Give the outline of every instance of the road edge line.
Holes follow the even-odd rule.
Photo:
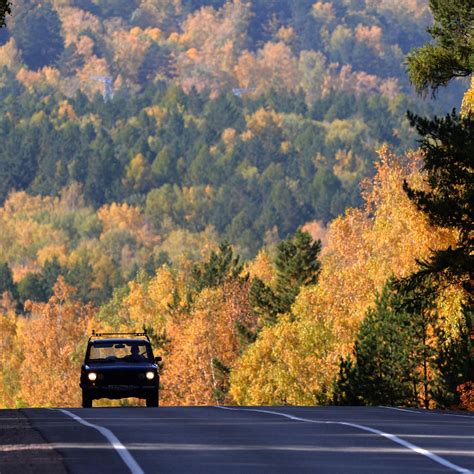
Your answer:
[[[132,474],[144,474],[144,472],[135,459],[112,431],[102,426],[93,424],[87,421],[75,414],[65,409],[55,409],[70,417],[82,425],[96,429],[108,440],[117,453],[130,470]]]
[[[234,408],[219,406],[214,406],[216,408],[233,411],[244,411],[264,413],[281,416],[290,419],[294,421],[298,421],[317,424],[334,424],[348,426],[364,431],[379,435],[416,453],[422,455],[443,466],[462,474],[472,474],[471,470],[461,467],[434,453],[418,446],[390,433],[387,433],[368,426],[347,422],[313,420],[275,411],[259,409],[239,408]]]
[[[427,415],[437,415],[447,417],[447,416],[467,418],[468,419],[474,420],[474,416],[454,414],[452,413],[443,413],[424,410],[425,411],[418,411],[415,409],[411,409],[396,407],[382,406],[377,407],[385,409],[400,411],[414,414]]]

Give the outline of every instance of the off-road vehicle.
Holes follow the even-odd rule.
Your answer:
[[[80,386],[82,390],[82,404],[84,408],[92,407],[93,400],[102,398],[117,399],[132,397],[146,399],[146,407],[157,407],[159,403],[159,372],[158,363],[162,357],[154,357],[149,337],[146,332],[140,333],[97,333],[93,332],[88,342],[84,363],[81,369]]]

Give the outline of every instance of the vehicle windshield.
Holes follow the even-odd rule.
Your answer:
[[[91,344],[88,360],[90,362],[115,362],[117,361],[130,363],[145,362],[150,362],[153,360],[151,350],[149,344],[141,341],[133,342],[129,341],[125,342],[114,342],[96,341]]]

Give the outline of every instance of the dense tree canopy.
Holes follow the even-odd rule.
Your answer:
[[[61,24],[60,19],[56,11],[48,4],[44,3],[38,5],[30,4],[19,11],[15,18],[13,34],[16,42],[21,52],[22,58],[28,67],[33,70],[37,70],[45,66],[54,64],[61,54],[64,48],[64,41],[61,35]]]
[[[375,149],[387,141],[399,153],[414,145],[414,136],[401,112],[409,107],[421,115],[432,107],[412,97],[403,70],[403,54],[426,39],[423,28],[430,23],[427,4],[404,1],[405,10],[374,3],[291,1],[261,2],[153,0],[124,2],[120,0],[40,2],[19,1],[1,51],[0,134],[3,146],[0,156],[0,199],[3,203],[12,190],[57,197],[65,187],[80,184],[87,204],[95,208],[117,202],[139,206],[163,242],[175,231],[196,235],[207,230],[237,245],[244,258],[254,256],[265,241],[283,239],[312,220],[328,222],[347,208],[361,204],[359,182],[374,173]]]
[[[433,102],[421,101],[412,91],[404,70],[407,52],[420,48],[408,57],[412,80],[420,90],[444,86],[449,79],[472,72],[471,14],[465,1],[255,0],[18,0],[0,39],[0,406],[75,406],[79,400],[78,390],[64,390],[64,380],[75,380],[89,330],[149,330],[157,355],[163,355],[161,400],[166,404],[268,404],[387,403],[429,407],[474,407],[469,320],[472,261],[472,134],[473,86],[463,99],[462,118],[453,113],[439,120],[419,119],[418,115],[443,114],[460,103],[464,83],[457,81]],[[421,135],[421,151],[409,151],[418,145],[410,119]]]

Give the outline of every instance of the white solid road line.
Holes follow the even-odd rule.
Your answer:
[[[132,474],[144,474],[144,472],[127,449],[113,433],[108,429],[104,427],[90,423],[77,415],[67,410],[63,409],[57,409],[61,412],[72,418],[79,423],[97,430],[109,441],[112,446],[117,452],[129,469]]]
[[[451,469],[459,473],[466,474],[473,474],[470,470],[457,465],[427,450],[400,438],[395,435],[388,433],[363,425],[346,422],[315,420],[298,417],[284,413],[273,411],[260,409],[240,408],[235,408],[216,406],[216,408],[233,411],[246,411],[270,414],[284,417],[296,421],[319,424],[334,424],[353,427],[354,428],[379,435],[410,450],[427,457],[433,461],[443,466]]]
[[[377,407],[380,408],[399,411],[406,412],[413,414],[428,415],[433,415],[458,417],[466,418],[470,419],[474,422],[474,416],[454,414],[450,413],[445,413],[435,412],[427,410],[420,411],[413,409],[409,409],[396,407],[382,406]]]

